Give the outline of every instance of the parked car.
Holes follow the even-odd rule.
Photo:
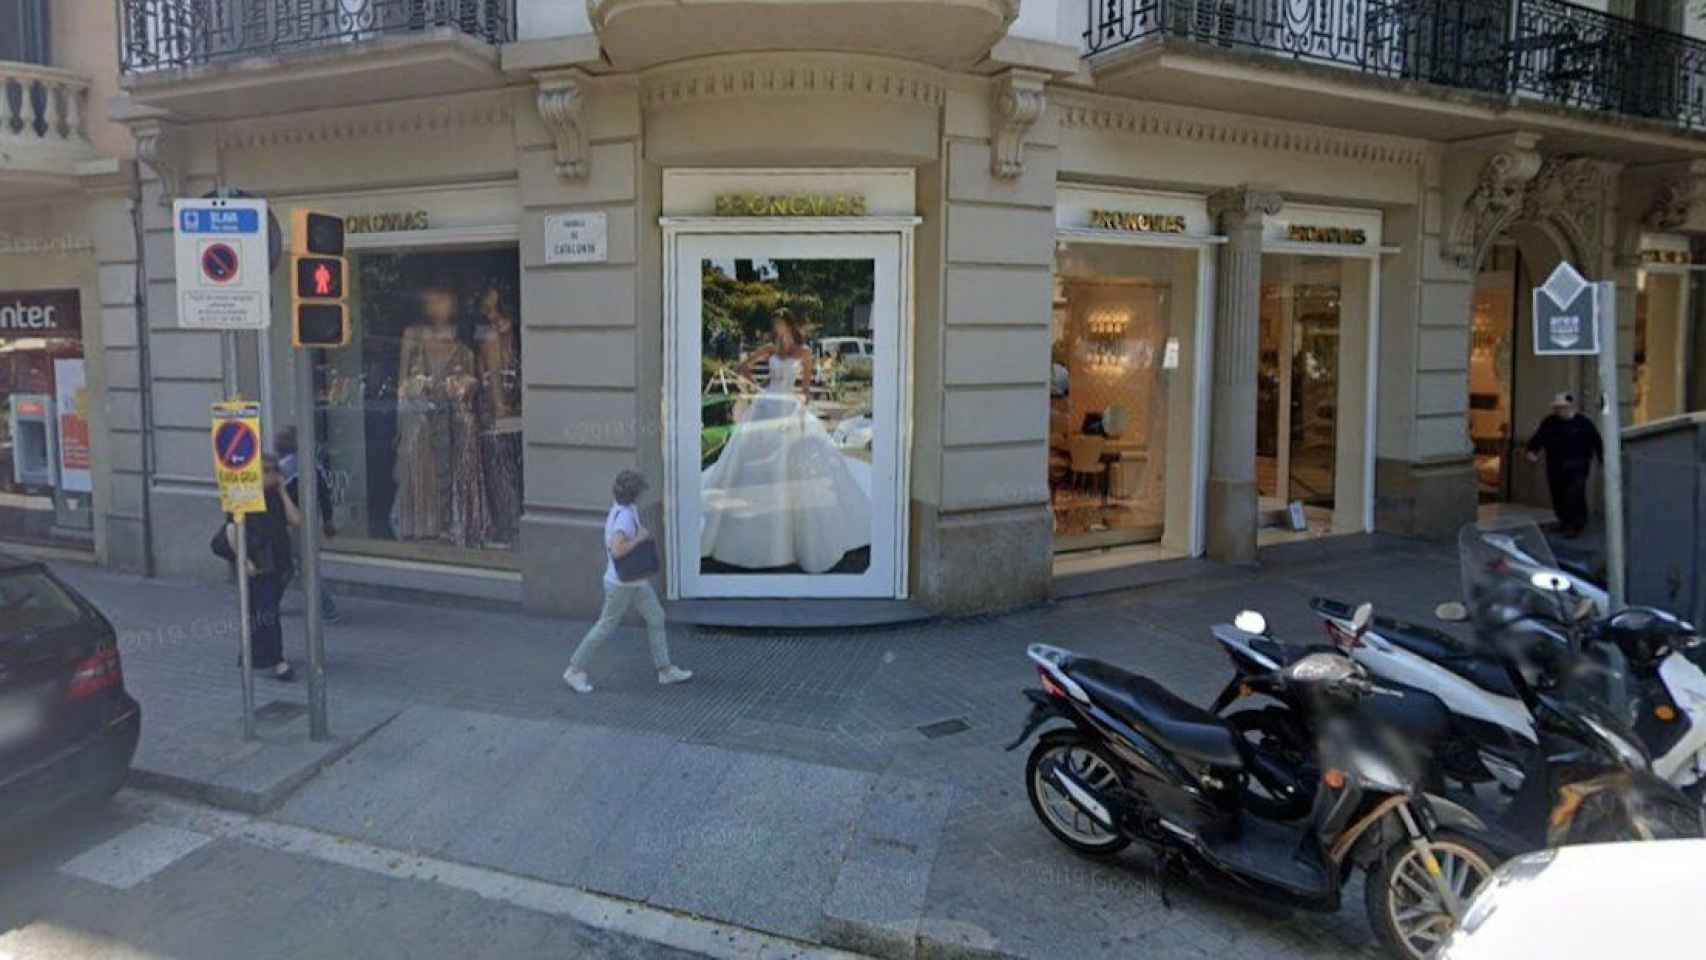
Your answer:
[[[821,358],[833,360],[845,376],[869,379],[873,372],[873,345],[871,339],[864,337],[836,336],[820,338],[815,344],[817,354]]]
[[[0,554],[0,826],[9,827],[79,804],[103,801],[125,783],[140,734],[141,706],[126,691],[115,631],[107,618],[40,563]]]
[[[1680,839],[1660,841],[1570,845],[1516,857],[1499,867],[1470,904],[1462,922],[1440,951],[1438,960],[1503,960],[1514,957],[1542,957],[1559,960],[1687,955],[1698,938],[1699,920],[1695,912],[1706,899],[1706,839]]]

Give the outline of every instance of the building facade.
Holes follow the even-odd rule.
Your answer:
[[[109,109],[139,143],[144,366],[136,421],[108,385],[106,418],[135,426],[146,530],[106,559],[172,574],[220,575],[204,543],[216,506],[206,439],[209,405],[233,390],[262,401],[270,428],[293,424],[306,362],[334,491],[327,571],[336,580],[515,601],[541,611],[587,613],[598,603],[602,528],[613,474],[637,466],[652,482],[644,507],[664,546],[667,594],[681,600],[863,598],[960,614],[1049,597],[1059,570],[1195,555],[1251,563],[1272,539],[1372,531],[1448,536],[1485,501],[1543,498],[1516,449],[1558,388],[1594,395],[1591,366],[1530,357],[1529,290],[1563,260],[1616,285],[1626,413],[1647,419],[1699,407],[1696,236],[1705,229],[1704,48],[1684,24],[1538,0],[1407,3],[1008,0],[677,5],[632,0],[211,4],[121,0],[122,90]],[[277,277],[274,329],[224,347],[219,335],[178,328],[170,200],[222,190],[347,216],[356,332],[351,347],[315,358],[291,350]]]
[[[114,10],[107,5],[33,0],[0,1],[0,547],[145,569],[148,554],[143,433],[137,411],[144,395],[138,291],[139,261],[133,199],[137,182],[130,131],[107,119],[106,101],[118,91]]]

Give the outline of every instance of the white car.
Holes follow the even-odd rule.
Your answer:
[[[1557,960],[1686,956],[1699,954],[1700,906],[1706,902],[1706,839],[1572,845],[1513,858],[1499,868],[1470,903],[1461,927],[1451,934],[1438,955],[1439,960],[1507,960],[1524,956]]]
[[[822,338],[815,342],[818,356],[828,359],[833,359],[842,370],[860,373],[869,377],[873,368],[873,345],[871,339],[864,337],[839,336]]]

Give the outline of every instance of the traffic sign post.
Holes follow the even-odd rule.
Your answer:
[[[261,425],[259,404],[240,400],[213,404],[211,439],[216,478],[219,486],[222,510],[233,517],[239,603],[240,659],[242,676],[243,738],[252,740],[255,736],[251,608],[248,571],[249,561],[246,533],[246,514],[266,511],[261,453]]]
[[[211,198],[174,200],[175,259],[179,326],[188,329],[231,331],[267,329],[270,322],[270,274],[267,201],[256,199]]]
[[[1625,556],[1620,419],[1618,399],[1616,299],[1614,284],[1605,281],[1590,282],[1568,262],[1560,262],[1546,281],[1532,291],[1535,352],[1537,356],[1596,356],[1600,401],[1605,503],[1604,508],[1608,590],[1613,609],[1623,606],[1625,595]]]

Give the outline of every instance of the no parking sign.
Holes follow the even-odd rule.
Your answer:
[[[212,447],[223,512],[235,515],[266,511],[261,458],[261,432],[259,404],[251,401],[215,402],[212,412]]]
[[[265,330],[270,322],[270,275],[267,202],[259,199],[210,198],[174,200],[175,255],[179,326],[194,329],[217,330]]]

